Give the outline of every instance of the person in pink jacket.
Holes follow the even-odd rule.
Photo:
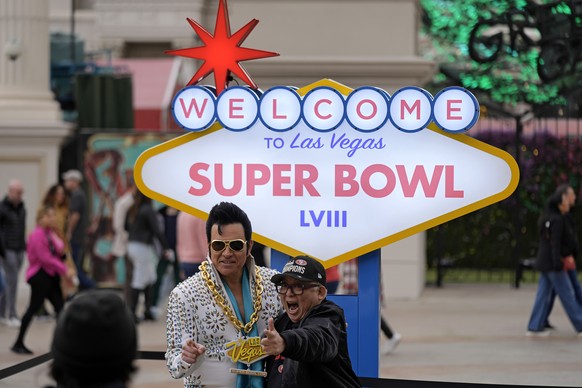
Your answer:
[[[65,248],[65,244],[55,231],[56,225],[56,211],[51,207],[42,207],[37,214],[37,225],[29,236],[27,244],[27,253],[29,264],[25,276],[26,281],[30,284],[31,290],[29,305],[22,319],[19,334],[11,350],[16,353],[23,354],[33,354],[24,344],[24,337],[34,315],[42,306],[45,299],[49,300],[57,314],[62,310],[64,303],[60,282],[60,276],[67,274],[67,266],[63,259]]]
[[[188,278],[198,272],[200,264],[205,261],[208,254],[208,243],[206,235],[206,222],[202,219],[185,212],[179,212],[177,219],[177,228],[176,249],[180,265],[181,272],[183,275],[183,280]]]

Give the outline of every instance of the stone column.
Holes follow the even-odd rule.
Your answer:
[[[61,143],[70,131],[70,126],[60,120],[60,109],[50,89],[48,1],[26,0],[0,0],[0,193],[4,193],[9,179],[17,178],[23,181],[25,188],[24,198],[28,209],[27,227],[29,231],[35,224],[34,215],[41,197],[49,186],[58,181],[58,163]]]
[[[57,121],[60,113],[59,108],[50,91],[49,82],[49,50],[48,1],[22,0],[0,0],[0,44],[2,51],[0,58],[0,120],[16,120]]]

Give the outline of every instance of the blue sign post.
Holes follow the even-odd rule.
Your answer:
[[[347,324],[349,353],[355,373],[362,377],[379,377],[379,339],[380,317],[380,250],[377,249],[360,257],[358,261],[358,295],[329,295],[328,298],[344,308]],[[285,263],[289,260],[290,256],[273,249],[271,255],[271,267],[281,271]]]

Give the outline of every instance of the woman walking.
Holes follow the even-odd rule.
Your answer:
[[[69,206],[65,188],[62,184],[57,183],[51,186],[47,191],[40,206],[51,207],[54,209],[56,218],[55,223],[55,231],[59,237],[65,242],[65,263],[68,268],[68,272],[72,273],[72,277],[63,277],[61,280],[61,286],[65,300],[71,298],[78,290],[78,281],[76,267],[72,258],[71,251],[66,239],[66,233],[69,214]]]
[[[172,253],[168,248],[166,240],[162,231],[155,211],[152,206],[151,199],[137,191],[135,195],[135,199],[134,203],[128,211],[125,225],[128,232],[128,256],[133,265],[133,271],[131,283],[130,300],[128,304],[133,312],[136,322],[138,322],[136,312],[140,294],[144,293],[144,320],[153,320],[155,319],[151,310],[152,304],[152,290],[157,278],[156,271],[157,263],[159,259],[154,248],[154,238],[157,238],[164,250],[164,256],[170,258]]]
[[[67,267],[61,258],[64,253],[65,244],[55,231],[56,223],[56,214],[54,209],[50,207],[42,207],[37,214],[37,226],[29,237],[27,245],[27,252],[29,264],[25,277],[31,288],[30,300],[29,305],[22,319],[19,334],[11,350],[16,353],[23,354],[33,354],[24,344],[24,338],[34,315],[42,306],[45,299],[49,299],[57,315],[62,310],[64,302],[60,284],[60,276],[67,274]]]

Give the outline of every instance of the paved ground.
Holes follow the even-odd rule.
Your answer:
[[[403,335],[403,340],[395,352],[382,358],[380,375],[384,377],[421,380],[498,384],[556,386],[582,386],[582,339],[577,336],[558,301],[550,320],[557,329],[549,338],[531,338],[525,336],[526,326],[536,288],[532,285],[526,285],[519,289],[512,289],[507,285],[451,285],[441,289],[427,288],[419,300],[411,301],[389,301],[386,314],[391,325]]]
[[[384,314],[393,328],[402,334],[403,340],[394,353],[382,356],[380,376],[388,378],[437,381],[550,386],[582,386],[582,338],[577,338],[561,306],[557,303],[551,319],[557,330],[548,338],[531,339],[525,336],[525,329],[536,287],[528,284],[517,290],[505,285],[448,285],[441,289],[427,288],[418,300],[388,301]],[[164,361],[147,361],[138,361],[139,372],[134,379],[133,387],[156,388],[182,387],[181,381],[172,380],[167,373]],[[51,381],[47,377],[47,363],[25,372],[0,381],[0,387],[42,387]],[[163,351],[165,346],[165,329],[163,321],[139,325],[140,350]],[[49,348],[54,322],[38,322],[34,321],[25,342],[38,355],[45,353]],[[8,350],[17,334],[15,329],[0,326],[0,369],[32,358],[13,354]],[[24,286],[20,298],[20,311],[24,310],[29,291]]]

